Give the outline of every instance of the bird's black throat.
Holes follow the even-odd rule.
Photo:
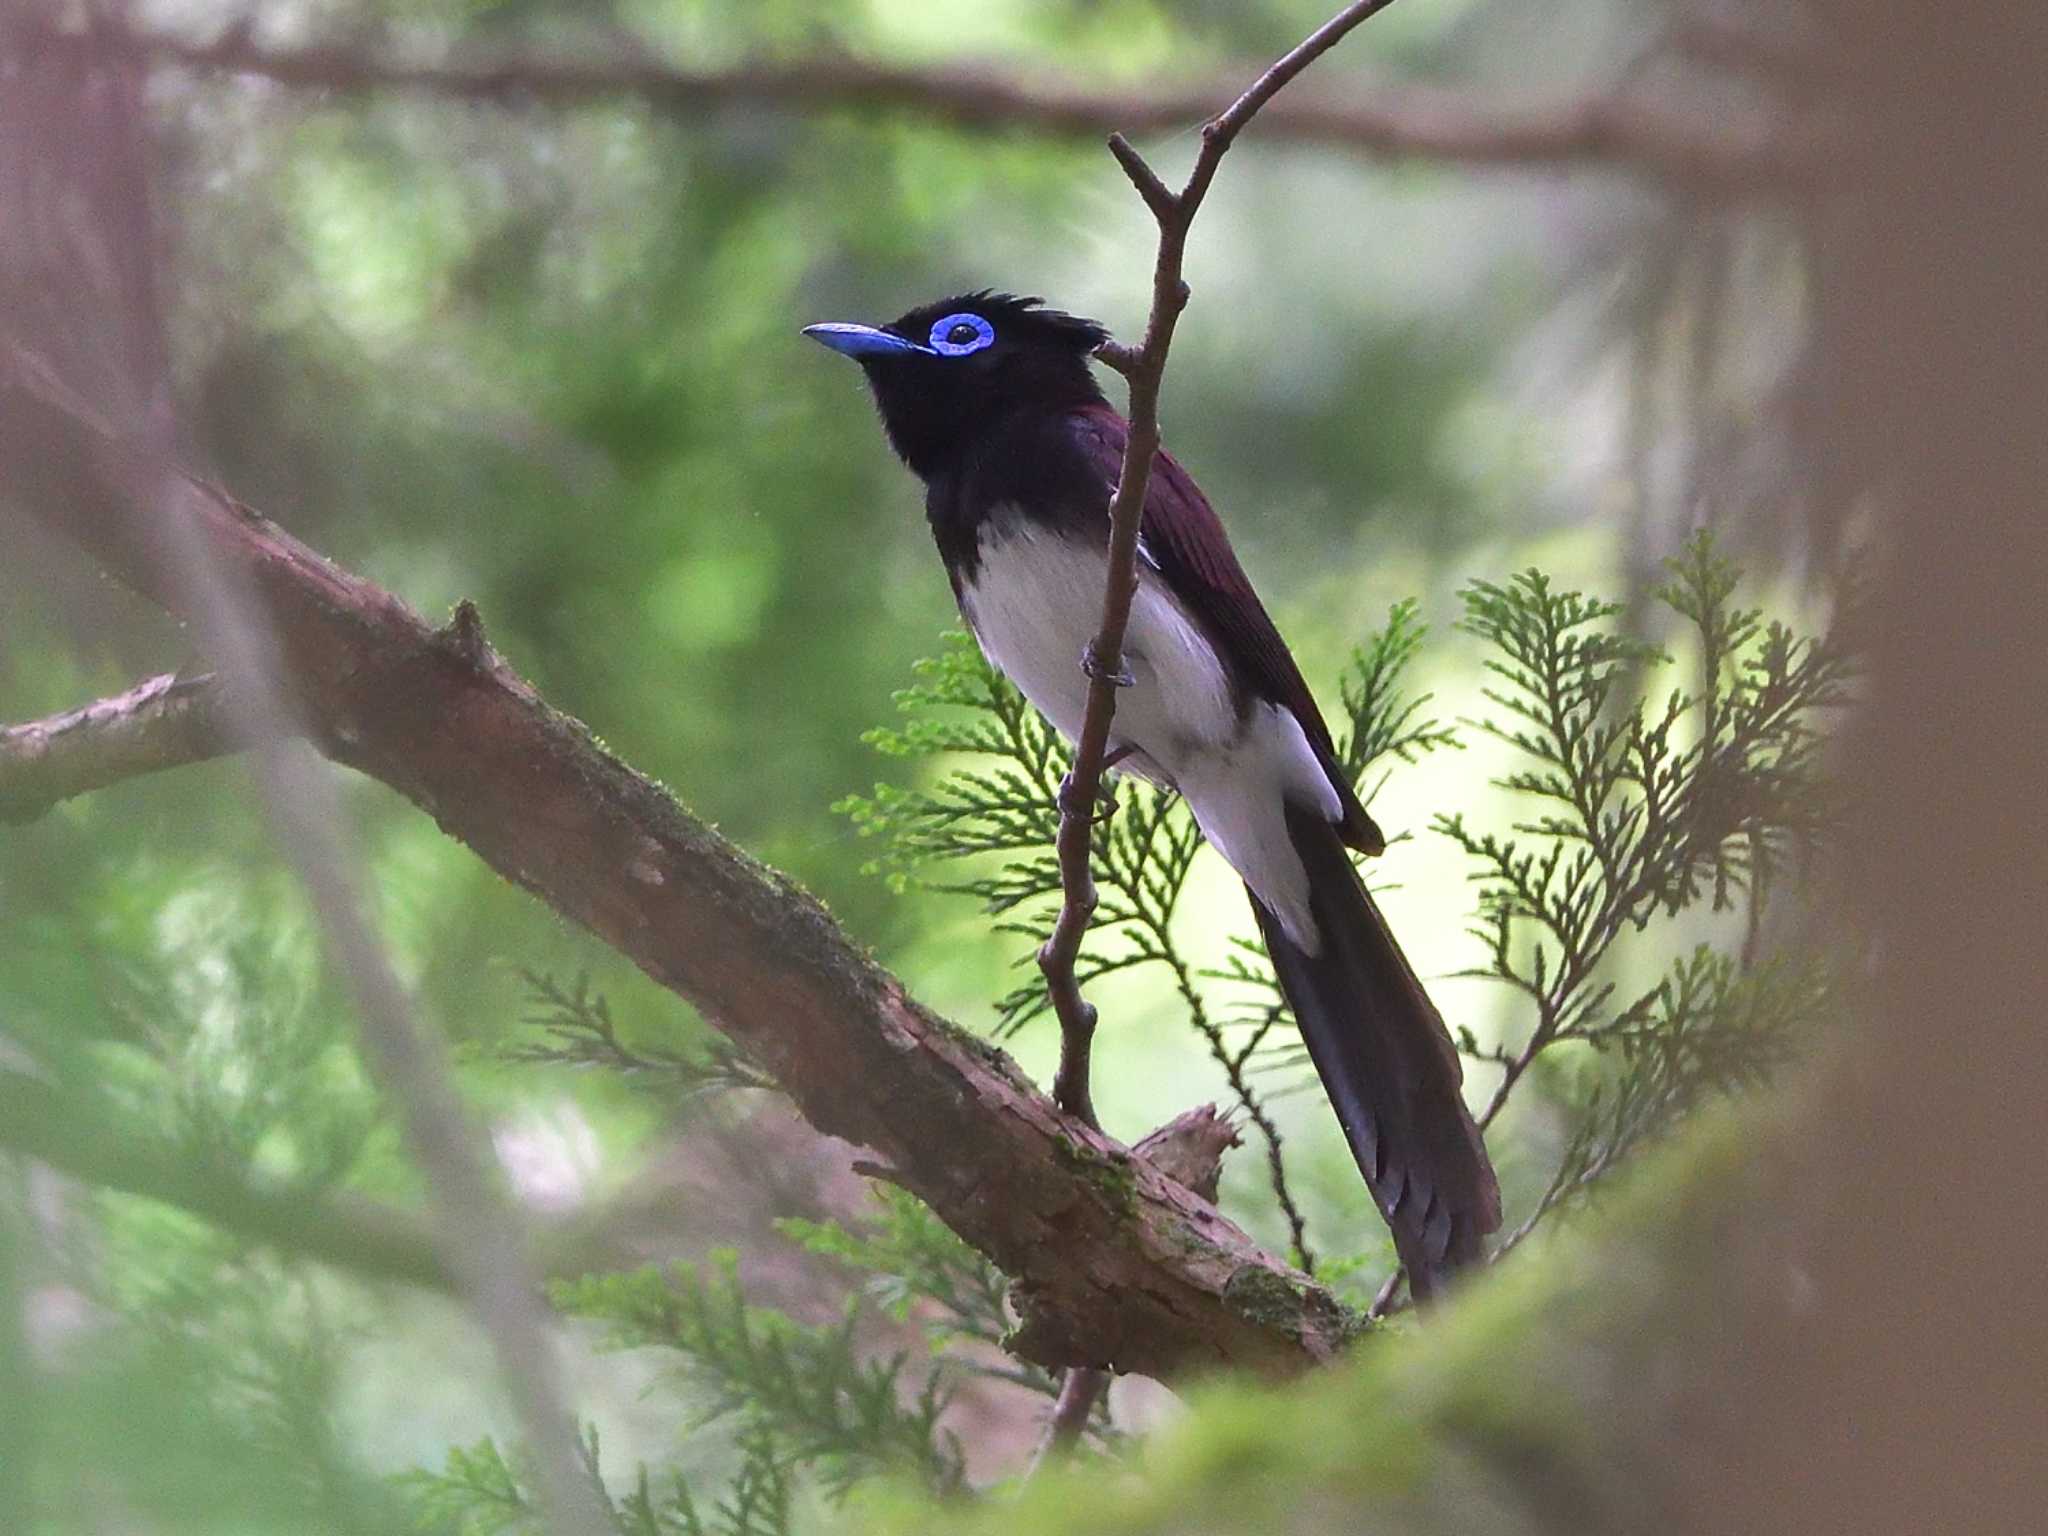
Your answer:
[[[1027,522],[1094,545],[1103,542],[1109,488],[1098,465],[1076,438],[1076,413],[1092,402],[1077,399],[1070,404],[1020,409],[978,431],[925,480],[927,520],[956,592],[975,581],[984,537],[1001,521]]]

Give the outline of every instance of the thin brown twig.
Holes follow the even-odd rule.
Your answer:
[[[1092,1367],[1076,1367],[1065,1372],[1046,1424],[1045,1435],[1033,1459],[1031,1470],[1034,1474],[1068,1454],[1078,1445],[1111,1381],[1110,1371]]]
[[[124,48],[151,61],[196,71],[240,74],[295,88],[339,92],[399,90],[470,100],[563,104],[630,95],[673,117],[699,117],[740,104],[807,114],[851,109],[912,114],[976,133],[1026,130],[1063,137],[1177,132],[1202,120],[1228,87],[1217,81],[1164,89],[1076,83],[967,59],[919,69],[838,55],[695,70],[636,51],[576,58],[527,52],[469,53],[435,59],[403,58],[340,44],[271,49],[236,30],[205,44],[163,33],[101,32],[93,46]],[[1789,188],[1809,180],[1826,165],[1825,147],[1794,123],[1772,112],[1690,113],[1628,93],[1606,93],[1522,107],[1479,106],[1462,93],[1408,84],[1376,89],[1370,105],[1325,95],[1291,99],[1263,114],[1262,135],[1272,141],[1333,146],[1378,158],[1423,157],[1499,167],[1618,169],[1707,190],[1752,191]]]
[[[1083,996],[1074,969],[1098,899],[1091,867],[1091,831],[1106,763],[1119,677],[1124,671],[1122,648],[1136,585],[1136,549],[1153,460],[1159,445],[1158,400],[1173,332],[1190,293],[1182,274],[1188,234],[1223,157],[1246,126],[1279,91],[1362,22],[1383,9],[1392,0],[1356,0],[1273,64],[1221,114],[1205,123],[1195,161],[1180,192],[1170,191],[1120,132],[1110,136],[1109,148],[1153,214],[1159,233],[1148,322],[1138,349],[1105,348],[1105,355],[1126,377],[1129,388],[1128,428],[1118,483],[1109,510],[1108,569],[1100,627],[1081,662],[1091,679],[1083,726],[1060,796],[1061,817],[1055,845],[1063,899],[1053,930],[1039,951],[1038,960],[1061,1031],[1061,1057],[1055,1080],[1055,1100],[1069,1113],[1096,1125],[1088,1072],[1097,1013]]]

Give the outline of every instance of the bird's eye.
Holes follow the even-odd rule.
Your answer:
[[[983,349],[993,344],[995,337],[994,327],[983,317],[970,313],[958,313],[943,317],[934,323],[929,334],[929,344],[934,351],[946,356],[963,356]]]

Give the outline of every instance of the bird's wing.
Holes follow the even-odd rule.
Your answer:
[[[1193,479],[1163,448],[1155,457],[1141,522],[1143,553],[1173,593],[1210,632],[1251,693],[1287,707],[1297,717],[1343,805],[1341,829],[1345,841],[1362,852],[1382,853],[1385,838],[1361,805],[1337,761],[1332,736],[1292,656],[1235,555],[1221,521]],[[1119,481],[1128,427],[1122,416],[1105,404],[1078,409],[1072,417],[1080,444],[1109,486]]]

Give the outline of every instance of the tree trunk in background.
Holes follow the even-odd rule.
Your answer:
[[[1873,636],[1873,710],[1855,756],[1858,876],[1847,919],[1876,943],[1867,1025],[1796,1140],[1808,1160],[1795,1216],[1804,1298],[1751,1293],[1728,1358],[1716,1431],[1699,1444],[1687,1501],[1698,1529],[1724,1531],[2014,1532],[2048,1519],[2048,1331],[2041,1292],[2048,1277],[2048,1039],[2040,1022],[2048,928],[2048,853],[2040,825],[2048,779],[2048,514],[2048,73],[2048,8],[2036,0],[1953,6],[1823,0],[1866,122],[1848,204],[1831,210],[1817,256],[1816,295],[1830,352],[1832,454],[1875,498],[1890,531]]]

